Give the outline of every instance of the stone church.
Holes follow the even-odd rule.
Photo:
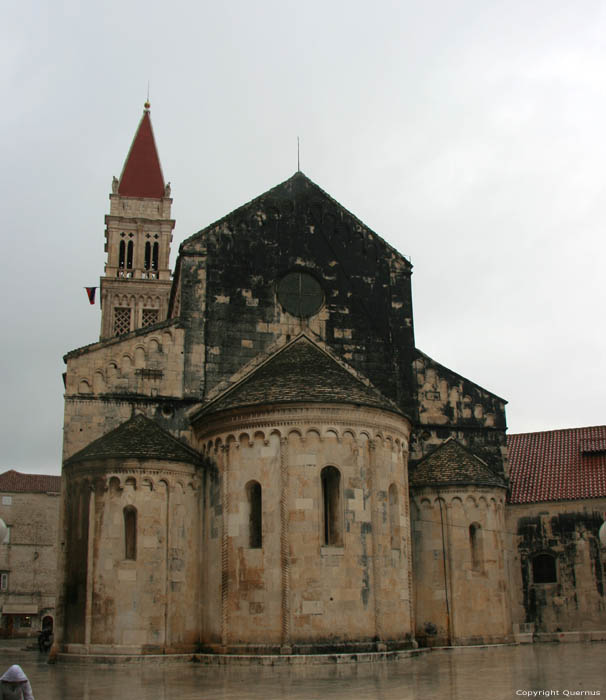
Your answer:
[[[113,180],[105,231],[106,268],[100,286],[101,328],[99,341],[66,354],[57,649],[71,653],[304,653],[406,649],[421,644],[493,642],[512,639],[511,568],[515,559],[506,521],[506,499],[509,481],[504,400],[430,358],[415,346],[410,262],[301,172],[183,241],[173,272],[168,268],[173,227],[171,189],[161,170],[147,103],[120,177]]]

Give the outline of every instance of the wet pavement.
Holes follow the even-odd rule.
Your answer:
[[[3,646],[0,650],[0,674],[12,663],[19,663],[30,679],[36,700],[108,700],[126,697],[130,700],[262,700],[286,699],[305,700],[318,698],[326,700],[506,700],[519,698],[572,697],[606,697],[606,642],[463,648],[433,651],[403,660],[374,663],[318,665],[301,667],[211,667],[193,663],[158,665],[149,664],[101,666],[69,664],[47,665],[45,656],[36,652]],[[531,691],[546,691],[536,695]]]

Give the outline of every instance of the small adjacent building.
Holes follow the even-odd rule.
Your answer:
[[[515,434],[508,437],[511,472],[511,487],[507,514],[508,528],[513,538],[511,590],[513,622],[522,629],[525,625],[540,636],[573,631],[582,634],[606,630],[606,547],[600,544],[599,531],[606,517],[606,425],[531,433]]]
[[[59,476],[21,473],[14,470],[10,470],[0,475],[0,517],[8,527],[8,533],[0,545],[0,601],[1,611],[0,634],[5,637],[30,636],[43,627],[52,627],[54,623],[56,592],[57,536],[61,480]]]

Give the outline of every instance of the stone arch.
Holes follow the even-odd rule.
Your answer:
[[[156,337],[152,337],[149,341],[149,352],[152,353],[156,353],[160,351],[161,346],[160,342]]]
[[[93,376],[93,392],[96,394],[102,393],[105,389],[105,379],[102,370],[96,370]]]
[[[311,427],[306,430],[305,435],[305,439],[307,440],[314,439],[320,441],[321,439],[321,433],[320,429],[315,427]]]
[[[127,373],[131,369],[133,362],[132,357],[127,353],[122,355],[120,362],[120,369],[122,374]]]
[[[108,382],[115,380],[118,376],[119,371],[117,363],[115,361],[111,361],[107,366],[106,374]]]
[[[324,438],[326,439],[333,438],[337,440],[339,440],[339,435],[337,430],[333,428],[327,428],[325,432]]]
[[[139,369],[145,367],[146,356],[145,349],[143,345],[139,345],[135,347],[134,356],[134,363],[135,367]]]
[[[88,380],[86,379],[80,379],[78,386],[78,393],[83,394],[88,394],[92,393],[91,387]]]
[[[117,476],[112,476],[109,480],[109,490],[110,496],[118,496],[122,490],[120,480]]]

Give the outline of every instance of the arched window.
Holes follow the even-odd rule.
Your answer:
[[[136,560],[137,552],[137,511],[135,507],[131,506],[126,506],[123,511],[124,523],[125,560]]]
[[[134,248],[133,241],[129,241],[128,243],[127,250],[127,256],[126,265],[127,269],[132,269],[133,265],[133,250]]]
[[[555,557],[549,554],[544,553],[536,556],[532,559],[532,578],[534,583],[557,583],[557,573]]]
[[[398,498],[397,487],[393,482],[389,488],[388,496],[389,504],[389,521],[390,527],[391,549],[400,549],[400,520]]]
[[[158,242],[155,242],[153,246],[152,268],[153,270],[157,271],[158,269],[159,246]]]
[[[249,548],[262,548],[262,492],[261,485],[256,481],[251,481],[246,485],[247,507],[248,505]]]
[[[332,466],[328,466],[322,469],[321,475],[323,508],[323,544],[326,546],[343,546],[343,530],[340,485],[340,473],[338,469]]]
[[[151,244],[148,240],[145,244],[144,269],[149,270],[151,266]]]
[[[480,523],[474,522],[469,527],[469,538],[471,554],[472,571],[482,571],[484,562],[482,529]]]
[[[124,269],[125,265],[126,251],[126,245],[124,240],[122,240],[121,242],[120,240],[119,251],[119,268]]]

